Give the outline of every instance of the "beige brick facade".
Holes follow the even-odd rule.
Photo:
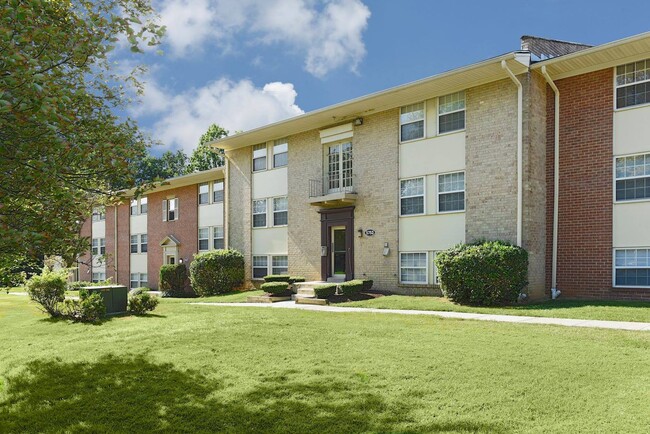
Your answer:
[[[226,203],[228,211],[226,215],[227,246],[244,253],[246,263],[245,276],[248,281],[251,277],[251,196],[252,192],[251,175],[251,146],[228,153],[227,158],[226,193]]]

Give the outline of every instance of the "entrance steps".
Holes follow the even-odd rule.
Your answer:
[[[301,282],[293,284],[295,294],[292,295],[292,300],[295,300],[299,298],[316,298],[314,290],[315,286],[327,283],[322,281],[312,281],[310,282]]]

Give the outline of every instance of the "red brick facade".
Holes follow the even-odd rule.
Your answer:
[[[106,240],[106,253],[107,257],[106,266],[106,278],[112,278],[114,283],[130,286],[130,211],[129,202],[127,201],[117,206],[117,226],[115,223],[115,218],[116,212],[115,207],[107,207],[106,212],[105,228]],[[117,227],[117,251],[115,232]],[[117,268],[115,259],[117,257]],[[118,272],[116,276],[116,274],[116,267]]]

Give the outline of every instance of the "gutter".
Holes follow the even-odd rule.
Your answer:
[[[561,293],[557,288],[557,267],[558,245],[558,219],[559,197],[559,137],[560,115],[560,94],[559,90],[547,71],[546,65],[541,67],[541,72],[549,86],[553,89],[555,98],[554,123],[554,184],[553,207],[552,258],[552,276],[551,293],[552,299],[556,299]]]
[[[507,65],[506,60],[505,59],[500,62],[502,67],[517,87],[518,106],[517,113],[517,246],[522,247],[523,206],[523,87],[521,83],[512,72]]]

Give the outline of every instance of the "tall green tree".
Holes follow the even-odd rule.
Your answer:
[[[157,25],[154,11],[147,0],[6,0],[0,4],[0,252],[32,257],[36,254],[59,254],[69,260],[88,246],[79,235],[80,223],[89,215],[91,198],[104,203],[114,196],[110,187],[118,180],[132,184],[136,175],[131,162],[144,156],[148,143],[132,120],[118,117],[115,110],[123,108],[132,92],[142,90],[137,77],[140,67],[125,75],[117,74],[108,55],[121,40],[130,46],[132,52],[141,52],[141,45],[158,45],[164,29]]]
[[[183,175],[189,172],[187,167],[188,157],[181,149],[176,152],[167,151],[159,157],[148,155],[137,161],[137,173],[135,181],[137,185],[143,185],[155,181],[159,181],[170,178]]]
[[[212,124],[204,134],[200,138],[198,146],[193,151],[190,157],[190,161],[188,167],[188,173],[207,170],[224,165],[224,156],[222,150],[215,150],[207,144],[213,141],[228,136],[229,132],[223,128],[216,124]]]

